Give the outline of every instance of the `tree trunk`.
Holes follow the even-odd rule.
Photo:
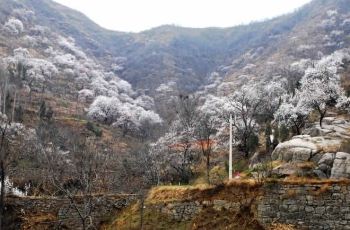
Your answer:
[[[0,229],[2,229],[4,220],[4,208],[5,204],[4,200],[5,196],[5,174],[4,163],[2,160],[0,163],[0,167],[1,173],[0,171],[1,181],[1,186],[0,203]]]
[[[300,129],[297,125],[293,126],[295,127],[296,134],[299,135],[300,135]]]
[[[209,153],[205,154],[207,155],[207,160],[206,164],[207,168],[207,181],[209,185],[211,184],[210,179],[210,154]]]
[[[84,218],[82,221],[82,229],[85,230],[86,230],[86,220]]]
[[[32,101],[32,89],[30,87],[29,98],[29,103],[33,102]]]
[[[319,122],[321,130],[323,128],[322,125],[323,120],[326,114],[326,112],[322,113],[320,113],[320,118]]]

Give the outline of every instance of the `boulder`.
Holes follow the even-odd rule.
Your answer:
[[[329,178],[331,174],[332,167],[326,164],[321,164],[319,165],[318,165],[314,171],[317,176],[321,178]],[[322,175],[321,173],[322,171]]]
[[[318,161],[318,165],[325,164],[329,166],[332,166],[335,158],[335,153],[327,153],[323,154],[322,158]]]
[[[275,160],[279,160],[289,162],[300,162],[307,161],[311,158],[311,154],[317,152],[317,146],[314,144],[306,140],[305,138],[309,138],[309,136],[297,136],[292,139],[292,140],[282,143],[279,144],[273,152],[272,155],[272,159]]]
[[[300,174],[300,170],[297,169],[297,165],[302,165],[303,162],[313,162],[314,166],[311,170],[314,174],[321,178],[329,177],[334,178],[350,178],[350,154],[346,153],[342,153],[340,148],[343,141],[346,141],[350,139],[350,122],[342,118],[332,117],[325,117],[322,128],[319,126],[318,122],[311,124],[308,128],[304,130],[303,135],[294,136],[291,140],[281,143],[275,149],[272,154],[272,160],[277,160],[282,161],[282,165],[274,169],[276,174],[283,175]],[[306,174],[303,170],[301,173]]]
[[[315,163],[317,165],[320,160],[321,160],[324,155],[323,153],[316,153],[318,154],[313,154],[311,157],[311,161]]]
[[[323,136],[335,137],[345,139],[350,139],[350,122],[347,120],[340,118],[331,117],[327,117],[323,119],[323,124],[322,129],[319,125],[318,122],[315,123],[308,128],[303,131],[303,134],[306,134],[312,136],[310,137]]]
[[[328,178],[328,177],[322,170],[316,169],[312,172],[319,178],[324,179]]]
[[[336,153],[331,172],[331,178],[335,179],[346,178],[350,178],[350,154],[348,153],[339,152],[337,153]]]
[[[306,135],[296,136],[292,139],[288,141],[279,144],[273,152],[272,157],[273,160],[279,160],[289,162],[297,162],[308,161],[313,160],[316,164],[321,155],[319,154],[323,154],[329,152],[337,152],[341,146],[342,140],[341,138],[329,137],[313,137]]]

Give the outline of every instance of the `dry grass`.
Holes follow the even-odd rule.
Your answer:
[[[151,206],[145,206],[143,220],[144,220],[143,229],[146,230],[177,229],[182,230],[191,229],[191,221],[181,221],[181,222],[174,220],[169,216],[160,212],[158,209]],[[105,230],[140,230],[141,217],[140,212],[140,207],[139,203],[135,203],[122,211],[117,217],[111,224],[106,224],[99,229]]]
[[[235,180],[227,181],[224,185],[237,187],[244,188],[256,188],[261,186],[261,183],[254,179],[247,179],[241,180],[237,179],[239,180]]]
[[[198,201],[219,199],[231,201],[235,201],[243,196],[255,195],[262,191],[260,188],[265,184],[253,179],[243,179],[239,180],[226,181],[225,183],[214,186],[210,186],[205,184],[193,186],[161,186],[151,189],[148,195],[147,202],[152,203],[175,201],[198,200]],[[328,186],[335,184],[346,185],[350,185],[350,180],[346,179],[337,180],[331,179],[322,179],[303,177],[290,176],[282,180],[276,179],[267,179],[265,183],[272,184],[270,183],[290,185],[320,185],[321,189],[317,193],[322,193],[327,191]],[[291,189],[291,193],[286,195],[292,197],[296,195]]]
[[[256,195],[256,192],[259,192],[262,184],[252,179],[245,180],[234,180],[220,184],[216,186],[210,186],[206,184],[202,185],[190,186],[162,186],[151,189],[148,195],[147,202],[151,203],[166,202],[173,201],[200,200],[198,201],[207,200],[211,200],[220,199],[225,200],[232,201],[240,199],[240,194],[245,196],[249,196],[249,194]]]
[[[144,230],[166,229],[193,230],[213,230],[211,229],[220,230],[225,230],[229,229],[236,230],[265,230],[254,217],[251,212],[242,213],[238,213],[232,210],[228,210],[224,209],[220,210],[216,210],[211,207],[204,207],[200,213],[190,220],[177,221],[167,214],[162,213],[157,205],[146,204],[144,211]],[[140,213],[139,204],[135,202],[135,204],[127,208],[121,213],[117,217],[112,223],[101,228],[101,229],[108,230],[117,229],[126,230],[140,229]]]
[[[329,191],[331,187],[331,185],[329,184],[323,184],[320,188],[315,191],[310,191],[312,195],[317,196],[319,196]]]
[[[201,213],[194,218],[192,222],[191,230],[225,230],[229,229],[236,230],[265,230],[260,224],[253,216],[251,213],[238,213],[234,211],[230,210],[226,210],[224,209],[219,211],[209,207],[204,209],[203,209]]]
[[[297,162],[296,167],[301,169],[306,170],[314,169],[315,167],[315,163],[310,161],[311,162],[306,162],[298,163]]]
[[[196,193],[200,193],[209,188],[213,188],[213,186],[209,186],[205,184],[200,184],[202,185],[190,186],[159,186],[151,189],[149,193],[146,201],[151,203],[159,201],[167,202],[175,200],[177,200],[192,199],[192,198]]]
[[[334,184],[346,184],[346,185],[350,184],[350,180],[348,179],[337,179],[339,180],[333,179],[319,179],[315,178],[301,177],[291,176],[286,178],[283,180],[278,181],[283,184],[305,185],[311,185]]]
[[[22,225],[22,229],[26,230],[27,229],[32,229],[37,230],[35,229],[45,230],[52,229],[52,224],[56,222],[57,220],[57,219],[56,215],[49,213],[50,214],[44,213],[46,214],[38,214],[27,216],[24,219],[24,221]]]
[[[297,190],[292,189],[288,190],[285,194],[283,194],[282,198],[285,199],[289,199],[297,196],[298,194],[298,192],[296,191]]]
[[[276,223],[272,223],[270,227],[266,230],[296,230],[296,228],[292,225],[286,224]]]

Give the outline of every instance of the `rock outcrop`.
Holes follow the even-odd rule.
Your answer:
[[[331,178],[350,178],[350,154],[348,153],[347,153],[340,152],[336,153],[335,157],[331,171]]]
[[[341,152],[342,143],[350,141],[350,122],[344,119],[332,117],[328,117],[324,119],[324,123],[322,129],[317,123],[303,131],[303,135],[295,136],[290,140],[279,144],[273,152],[272,155],[272,159],[281,161],[283,164],[274,169],[274,172],[282,176],[294,174],[301,171],[298,168],[298,164],[309,162],[314,164],[314,167],[309,168],[313,174],[321,178],[350,178],[350,153]]]

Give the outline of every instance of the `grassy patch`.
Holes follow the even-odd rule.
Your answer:
[[[339,179],[341,180],[333,179],[320,179],[316,178],[302,177],[301,177],[292,176],[288,177],[283,180],[279,180],[278,183],[284,184],[301,185],[317,185],[330,184],[328,185],[337,184],[346,184],[346,185],[350,184],[350,180],[348,179]]]
[[[244,194],[245,196],[249,196],[249,194],[254,194],[259,191],[262,184],[255,180],[251,179],[244,180],[234,180],[220,184],[216,186],[210,186],[206,184],[194,186],[164,186],[156,187],[150,190],[147,200],[147,202],[155,203],[160,202],[196,200],[200,201],[207,200],[224,200],[233,201],[239,199],[239,195],[238,197],[237,194]]]
[[[296,230],[296,228],[292,225],[286,224],[274,223],[267,229],[270,230]]]
[[[182,221],[180,222],[173,220],[167,215],[160,212],[153,207],[149,206],[149,208],[146,203],[144,210],[144,214],[143,219],[144,220],[143,229],[146,230],[175,229],[182,230],[191,229],[191,221]],[[103,228],[103,229],[108,230],[112,230],[116,229],[121,230],[139,230],[141,221],[140,208],[140,204],[136,203],[123,211],[111,225]]]
[[[224,210],[218,211],[211,208],[206,208],[193,220],[192,227],[193,230],[205,229],[212,230],[210,229],[221,230],[231,229],[236,230],[263,230],[264,228],[260,225],[258,221],[254,219],[250,213],[237,213],[233,211],[228,210]]]

